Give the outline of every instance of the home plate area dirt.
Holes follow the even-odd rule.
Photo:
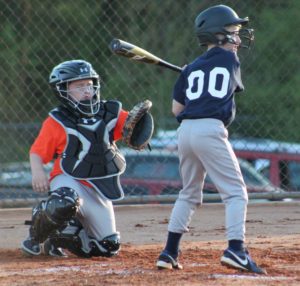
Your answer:
[[[21,285],[108,285],[240,285],[300,285],[300,235],[282,248],[278,240],[264,239],[259,240],[249,249],[258,264],[267,270],[268,275],[256,275],[224,267],[219,263],[222,243],[216,242],[183,243],[182,253],[180,260],[184,266],[184,270],[156,270],[155,261],[161,249],[161,245],[142,245],[136,246],[124,245],[119,255],[112,258],[79,259],[71,254],[66,258],[52,258],[44,256],[36,257],[26,257],[18,250],[0,250],[0,285],[4,286]],[[260,248],[255,247],[256,243],[260,243]],[[261,244],[266,246],[261,248]]]
[[[266,269],[268,275],[258,275],[224,267],[220,263],[220,258],[227,245],[225,237],[224,220],[224,206],[217,204],[205,205],[196,212],[190,227],[190,232],[184,235],[182,240],[180,261],[183,265],[184,270],[158,270],[155,265],[156,260],[164,245],[167,233],[167,225],[172,206],[132,206],[116,207],[116,218],[118,229],[121,233],[122,247],[119,255],[111,258],[104,258],[80,259],[71,254],[66,258],[53,258],[45,256],[33,257],[24,256],[19,248],[22,240],[27,236],[28,226],[24,226],[24,220],[30,218],[31,209],[0,209],[0,286],[26,285],[35,286],[41,285],[60,286],[90,285],[185,285],[232,285],[237,286],[260,285],[284,285],[293,286],[300,285],[300,202],[293,203],[250,204],[248,208],[246,244],[251,255],[258,265]]]

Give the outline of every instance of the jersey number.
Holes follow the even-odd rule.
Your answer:
[[[213,97],[222,98],[227,94],[228,90],[229,81],[230,75],[226,68],[219,67],[215,67],[208,75],[208,91]],[[191,100],[197,99],[201,96],[203,92],[204,82],[204,78],[206,75],[202,70],[198,70],[191,73],[188,78],[188,87],[186,91],[186,96]],[[218,75],[222,77],[221,88],[219,89],[216,88],[216,83]]]

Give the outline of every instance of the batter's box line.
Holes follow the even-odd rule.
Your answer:
[[[277,276],[266,276],[248,275],[240,275],[236,274],[232,275],[233,274],[228,275],[224,274],[213,274],[208,277],[210,278],[214,278],[214,279],[218,278],[233,279],[254,280],[273,281],[279,281],[294,280],[297,278],[295,277]]]

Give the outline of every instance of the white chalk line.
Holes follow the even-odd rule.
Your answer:
[[[34,276],[51,274],[60,275],[64,275],[68,272],[76,273],[77,272],[89,274],[95,274],[104,276],[107,275],[112,275],[129,276],[135,274],[147,274],[152,275],[154,270],[150,269],[134,268],[122,270],[108,269],[113,264],[101,263],[85,266],[62,266],[34,269],[21,269],[17,271],[10,271],[0,270],[0,278],[8,277],[17,275],[24,276]],[[213,274],[207,277],[210,278],[217,279],[215,278],[228,279],[255,280],[266,281],[279,281],[294,280],[296,277],[276,276],[243,275],[235,274]],[[203,267],[208,265],[206,264],[192,263],[188,266],[195,267]]]
[[[294,278],[296,277],[277,276],[264,276],[252,275],[248,275],[230,274],[232,275],[224,274],[214,274],[209,276],[212,278],[217,278],[234,279],[253,280],[273,281],[292,280],[296,279]]]
[[[153,271],[139,268],[133,268],[129,270],[123,269],[125,270],[105,269],[102,268],[107,268],[111,265],[107,264],[94,264],[87,266],[61,266],[45,268],[33,269],[21,269],[18,271],[6,271],[0,270],[0,278],[8,277],[18,275],[26,276],[51,274],[60,275],[64,275],[68,272],[72,272],[74,273],[78,272],[82,273],[102,275],[110,275],[114,274],[115,275],[126,276],[134,274],[149,274]]]

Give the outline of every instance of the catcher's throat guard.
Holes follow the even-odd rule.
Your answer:
[[[123,141],[131,148],[137,150],[141,150],[145,148],[148,144],[153,134],[154,129],[154,125],[153,118],[149,111],[152,106],[152,101],[146,100],[137,104],[133,108],[129,113],[124,125],[123,130]]]

